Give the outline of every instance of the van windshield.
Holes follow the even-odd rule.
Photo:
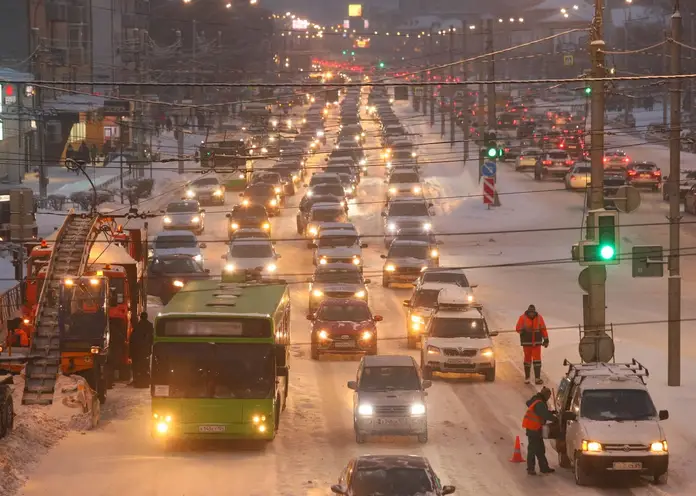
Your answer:
[[[374,366],[364,368],[358,385],[360,391],[380,391],[392,389],[397,390],[420,390],[420,385],[419,378],[415,368],[406,366]]]
[[[591,420],[600,421],[631,421],[646,420],[657,416],[657,411],[647,391],[638,389],[601,389],[597,390],[586,390],[582,393],[580,416]]]

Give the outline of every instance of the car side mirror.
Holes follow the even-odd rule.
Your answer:
[[[348,381],[347,383],[347,387],[352,390],[357,390],[357,382],[355,381]]]
[[[423,380],[422,383],[422,387],[423,389],[427,389],[431,387],[432,385],[432,381],[430,380]]]
[[[668,410],[660,410],[659,413],[659,420],[665,420],[669,419],[669,414]]]
[[[333,493],[342,495],[346,494],[346,490],[340,485],[332,485],[331,488],[331,490]]]
[[[489,334],[491,337],[495,337],[499,335],[499,331],[490,331]]]
[[[387,257],[387,255],[383,254],[381,254],[380,257],[382,259],[386,259]]]
[[[365,285],[366,283],[366,285],[371,283],[371,279],[366,279],[362,282],[364,282]]]
[[[383,321],[383,317],[380,315],[375,315],[374,314],[373,319],[375,322],[379,322]]]
[[[314,314],[307,314],[306,317],[306,319],[310,321],[314,321],[315,319]]]
[[[449,486],[443,486],[442,490],[442,494],[445,495],[453,494],[456,490],[455,486],[451,486],[447,485]]]
[[[569,411],[562,413],[562,420],[565,422],[571,421],[575,421],[577,419],[577,415],[576,412]]]
[[[368,248],[368,244],[366,243],[361,243],[360,246],[360,248]]]
[[[409,307],[411,306],[410,301],[411,300],[403,300],[402,303],[403,306],[408,308]]]
[[[205,243],[201,243],[200,242],[199,247],[203,249],[207,248],[207,244]]]

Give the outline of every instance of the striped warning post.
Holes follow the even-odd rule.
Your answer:
[[[495,177],[483,177],[483,201],[485,205],[491,205],[494,203],[495,193]]]

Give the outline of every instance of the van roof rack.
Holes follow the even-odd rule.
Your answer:
[[[610,377],[619,378],[638,377],[644,385],[645,383],[645,378],[649,376],[649,370],[633,357],[629,363],[610,363],[600,362],[575,364],[564,358],[563,365],[568,367],[567,375],[571,381],[579,377],[581,381],[588,377]]]

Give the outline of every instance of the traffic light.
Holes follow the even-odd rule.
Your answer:
[[[379,68],[383,68],[385,67],[385,63],[382,61],[380,61],[379,64]]]
[[[342,53],[342,55],[345,55],[343,56],[347,55],[347,51],[345,50],[343,50]]]
[[[355,56],[355,52],[353,51],[351,51],[351,56]]]
[[[614,211],[595,211],[589,213],[588,224],[592,226],[591,230],[593,239],[581,242],[579,246],[579,261],[581,265],[615,265],[620,263],[620,240],[618,224],[618,213]]]
[[[584,92],[585,96],[591,96],[592,91],[591,87],[587,86],[584,88]]]
[[[504,149],[498,147],[497,136],[495,132],[484,132],[484,146],[481,152],[483,158],[492,160],[501,159],[504,157]]]

